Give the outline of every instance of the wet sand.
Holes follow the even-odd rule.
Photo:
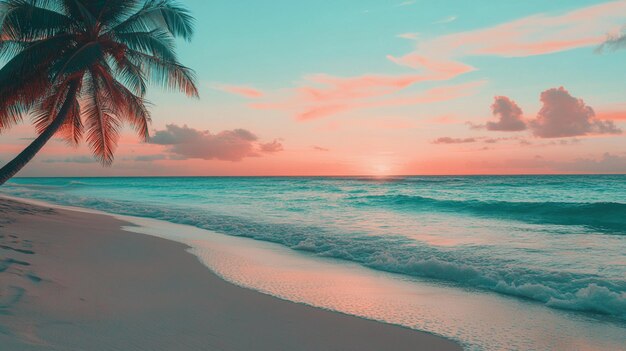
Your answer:
[[[108,216],[41,207],[0,198],[0,350],[7,350],[346,350],[462,350],[457,343],[431,334],[289,302],[231,284],[221,279],[198,261],[183,244],[145,235],[123,231],[120,226],[129,224]]]

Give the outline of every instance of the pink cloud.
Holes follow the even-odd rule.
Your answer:
[[[546,54],[573,49],[581,47],[596,45],[604,39],[604,35],[597,35],[578,39],[566,40],[551,40],[540,42],[530,42],[526,43],[522,42],[514,43],[502,43],[488,47],[486,47],[476,53],[498,56],[518,57],[539,55]]]
[[[448,80],[465,73],[472,71],[473,67],[457,62],[442,60],[436,60],[422,56],[412,58],[414,62],[422,71],[418,74],[396,75],[365,75],[353,77],[338,77],[325,74],[309,75],[305,80],[318,86],[306,85],[299,87],[297,91],[303,100],[314,101],[323,101],[366,98],[390,94],[409,87],[419,82]],[[392,62],[396,59],[391,56],[387,56]]]
[[[463,92],[454,93],[452,87],[441,87],[417,94],[409,94],[410,89],[423,82],[446,81],[475,70],[473,66],[457,61],[459,57],[475,55],[491,55],[513,57],[537,55],[600,44],[605,40],[607,32],[616,31],[626,18],[626,0],[586,7],[558,15],[538,14],[487,28],[447,35],[428,40],[418,40],[416,50],[402,57],[386,56],[391,62],[416,69],[416,73],[399,75],[366,74],[352,77],[339,77],[326,74],[306,75],[304,83],[292,90],[292,96],[283,100],[267,101],[248,105],[254,109],[283,110],[293,115],[297,120],[304,121],[319,119],[360,109],[374,108],[386,106],[399,106],[448,100],[469,94],[470,86],[459,87]],[[400,37],[413,39],[417,37],[412,33],[406,33]],[[493,121],[492,128],[503,127]],[[520,122],[515,128],[522,128]]]
[[[275,141],[264,143],[260,143],[259,146],[260,151],[266,153],[274,153],[279,152],[284,150],[283,146],[281,142],[277,140],[273,140]]]
[[[626,121],[626,111],[603,111],[595,113],[598,119],[616,121]]]
[[[417,69],[421,69],[426,70],[429,80],[445,80],[453,78],[459,75],[473,71],[475,68],[463,63],[440,57],[429,57],[416,53],[398,58],[391,55],[386,56],[391,62]]]
[[[460,138],[444,137],[440,137],[432,142],[432,143],[437,144],[458,144],[469,143],[473,143],[477,141],[476,138]]]
[[[298,95],[283,103],[260,103],[249,105],[256,109],[284,110],[293,113],[297,120],[304,121],[318,119],[345,112],[361,109],[413,105],[423,103],[432,103],[450,100],[476,93],[477,89],[486,83],[485,81],[476,81],[454,85],[433,88],[417,94],[397,94],[402,88],[414,84],[398,77],[397,81],[386,76],[386,79],[367,79],[362,86],[355,85],[353,80],[343,81],[337,79],[331,89],[323,90],[308,89],[304,94],[300,88]]]
[[[482,83],[474,82],[456,87],[444,87],[432,89],[422,94],[414,95],[398,94],[422,82],[445,81],[474,70],[473,67],[460,63],[447,60],[436,60],[426,57],[420,56],[411,58],[420,72],[412,74],[396,75],[387,75],[369,74],[351,77],[339,77],[326,74],[318,74],[305,77],[305,83],[294,89],[292,97],[280,102],[253,103],[250,107],[256,109],[265,109],[284,110],[292,113],[296,119],[301,121],[312,120],[350,111],[357,109],[405,105],[446,100],[463,95],[453,94],[457,89],[468,90]],[[392,61],[397,59],[389,56]]]
[[[434,58],[447,59],[476,55],[490,55],[508,57],[519,57],[546,54],[583,47],[598,45],[606,40],[606,33],[618,32],[626,17],[626,1],[621,0],[590,6],[558,15],[538,14],[487,28],[451,34],[419,42],[415,51],[393,61],[399,64],[411,67],[419,66],[419,57],[425,53]]]
[[[312,120],[330,116],[335,114],[353,109],[356,109],[358,105],[343,104],[342,105],[317,106],[306,110],[296,115],[296,119],[300,121]]]
[[[540,98],[543,105],[537,116],[537,118],[529,123],[534,135],[543,138],[553,138],[579,136],[590,134],[620,134],[621,130],[611,121],[601,120],[596,118],[594,110],[585,104],[583,100],[572,96],[566,89],[561,87],[549,89],[541,93]]]
[[[486,81],[477,81],[473,82],[441,87],[433,88],[419,94],[398,96],[384,99],[365,101],[353,101],[347,102],[342,105],[333,105],[329,106],[323,105],[316,105],[297,114],[296,118],[301,121],[320,118],[327,117],[338,112],[370,108],[376,108],[394,106],[405,106],[423,103],[432,103],[450,100],[469,95],[474,93],[478,87],[483,85]]]
[[[396,76],[374,75],[367,75],[355,77],[338,77],[322,74],[306,77],[309,82],[322,85],[322,87],[307,85],[297,88],[297,92],[303,100],[314,102],[319,101],[323,102],[335,100],[357,99],[390,94],[394,92],[408,87],[425,79],[420,75],[406,75]]]
[[[210,160],[215,159],[229,161],[240,161],[247,157],[255,157],[260,155],[256,152],[257,144],[260,151],[268,153],[278,152],[282,150],[282,144],[275,140],[269,143],[258,143],[258,137],[250,131],[243,129],[226,130],[212,135],[209,131],[203,131],[188,127],[185,125],[181,127],[174,124],[168,124],[164,130],[156,130],[149,143],[167,146],[166,150],[170,159],[199,159]]]
[[[263,92],[255,88],[248,86],[228,85],[224,85],[220,84],[215,86],[214,88],[221,91],[228,93],[245,97],[250,98],[259,98],[263,96]]]
[[[505,96],[496,96],[491,107],[493,115],[497,117],[497,121],[489,121],[486,125],[487,130],[496,131],[521,131],[526,129],[527,127],[522,117],[523,113],[520,107],[512,100]]]

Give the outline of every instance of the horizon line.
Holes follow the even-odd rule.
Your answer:
[[[140,175],[126,176],[122,175],[106,176],[17,176],[12,179],[46,178],[348,178],[352,177],[359,178],[363,177],[376,178],[411,177],[469,177],[492,176],[502,177],[509,176],[626,176],[626,173],[526,173],[504,174],[487,174],[404,174],[382,175],[373,174],[349,175]]]

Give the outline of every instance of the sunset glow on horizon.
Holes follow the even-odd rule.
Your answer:
[[[85,145],[73,149],[60,140],[52,140],[18,176],[159,176],[366,175],[549,174],[626,173],[626,50],[603,48],[602,43],[626,33],[626,1],[599,1],[455,2],[352,0],[325,3],[278,0],[271,3],[191,0],[184,2],[196,16],[196,33],[191,43],[179,42],[180,61],[197,72],[200,97],[197,101],[152,87],[148,94],[152,112],[151,138],[148,143],[139,142],[130,128],[122,131],[112,167],[102,168]],[[30,143],[37,134],[28,121],[1,133],[0,163],[6,163]]]

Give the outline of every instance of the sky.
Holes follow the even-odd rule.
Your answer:
[[[53,138],[19,176],[334,175],[626,173],[626,50],[603,49],[601,44],[626,29],[626,0],[609,2],[573,0],[486,1],[362,0],[312,1],[274,0],[270,1],[182,0],[196,18],[196,32],[191,43],[179,42],[180,61],[197,72],[200,99],[194,99],[152,88],[148,94],[153,118],[150,142],[140,143],[129,128],[123,131],[112,167],[100,167],[85,146],[73,148]],[[36,132],[28,122],[0,134],[0,164],[8,161],[30,143]]]

